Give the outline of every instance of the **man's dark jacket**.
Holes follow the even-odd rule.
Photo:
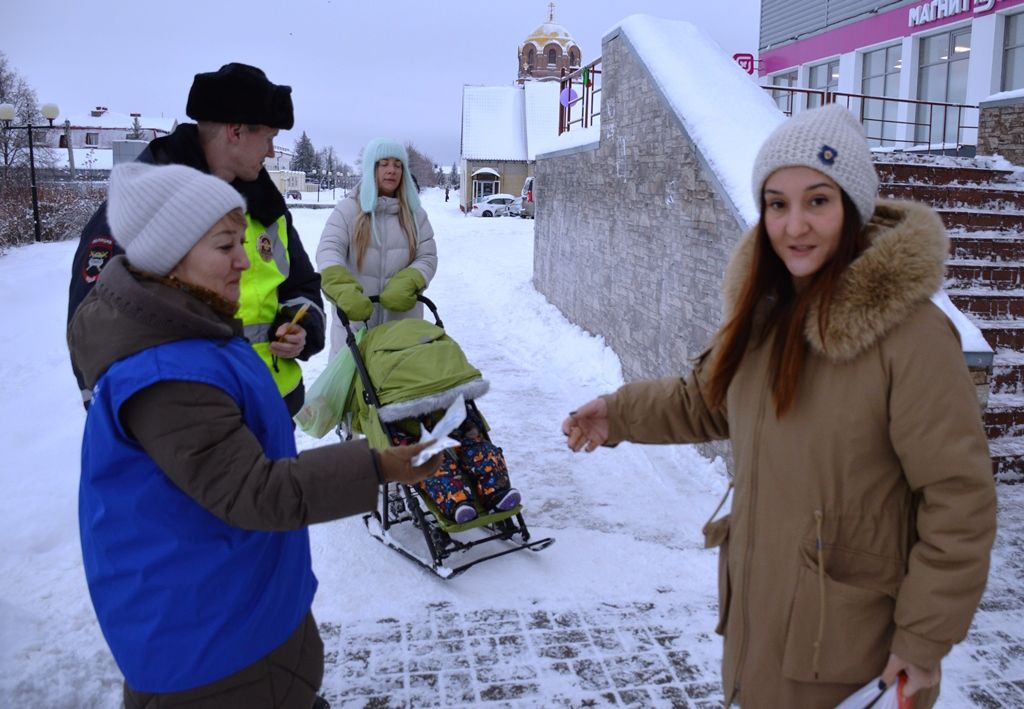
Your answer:
[[[306,333],[306,345],[298,359],[306,360],[324,348],[325,324],[320,287],[320,276],[314,269],[294,227],[283,197],[264,169],[255,181],[236,180],[231,184],[246,200],[248,213],[261,224],[270,225],[284,214],[288,232],[289,276],[278,288],[278,303],[307,300],[315,304],[301,321]],[[79,305],[92,288],[102,269],[113,256],[124,252],[113,239],[106,215],[107,206],[105,201],[85,226],[72,264],[67,320],[69,324]],[[200,144],[197,124],[182,124],[170,135],[153,140],[138,157],[139,161],[152,164],[179,164],[189,166],[208,174],[210,170]],[[303,404],[304,386],[300,381],[299,386],[284,398],[293,416]],[[72,366],[86,405],[91,395],[84,383],[82,373]],[[274,323],[272,330],[290,318],[290,313],[282,313]]]

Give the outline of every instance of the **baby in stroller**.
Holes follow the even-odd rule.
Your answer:
[[[486,426],[474,404],[468,404],[466,420],[449,435],[461,444],[446,451],[437,473],[415,486],[428,498],[433,501],[445,517],[458,524],[470,522],[478,516],[477,507],[490,512],[505,512],[517,506],[521,500],[520,492],[511,485],[502,449],[494,445],[485,434]],[[418,436],[408,432],[411,425],[418,430],[420,422],[429,430],[433,429],[443,411],[429,413],[414,420],[408,419],[395,426],[391,439],[394,445],[413,444]]]

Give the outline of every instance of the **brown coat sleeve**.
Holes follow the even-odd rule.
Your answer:
[[[140,391],[123,405],[120,414],[125,430],[134,437],[174,484],[214,515],[232,526],[253,530],[284,531],[373,510],[377,500],[378,482],[375,460],[365,441],[330,445],[303,452],[296,458],[273,460],[266,457],[259,441],[246,425],[234,400],[225,392],[212,386],[190,382],[164,381]]]
[[[724,410],[711,410],[705,401],[700,384],[703,368],[709,357],[703,357],[688,378],[671,377],[626,384],[613,394],[605,397],[609,412],[609,432],[608,445],[615,445],[623,441],[658,444],[703,442],[728,438],[729,430]]]
[[[919,497],[916,532],[918,539],[910,551],[908,572],[900,588],[895,609],[896,630],[891,651],[912,663],[928,669],[936,666],[952,645],[965,637],[986,582],[996,523],[996,499],[990,459],[978,402],[953,326],[937,307],[928,304],[915,313],[907,327],[900,327],[887,344],[886,360],[890,369],[890,437],[909,484]]]

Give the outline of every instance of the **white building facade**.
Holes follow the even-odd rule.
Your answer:
[[[925,143],[976,145],[979,103],[995,95],[1024,89],[1024,0],[907,0],[900,2],[877,0],[766,0],[762,1],[758,71],[763,85],[780,87],[772,94],[781,109],[788,113],[829,100],[839,101],[859,113],[873,145],[909,149]]]

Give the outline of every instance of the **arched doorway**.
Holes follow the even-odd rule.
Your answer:
[[[482,167],[472,173],[471,177],[472,195],[472,203],[475,203],[481,199],[490,195],[499,193],[501,180],[500,173],[489,167]]]

